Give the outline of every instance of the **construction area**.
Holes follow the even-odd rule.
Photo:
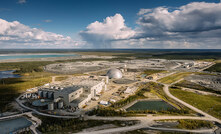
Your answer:
[[[44,85],[33,89],[29,89],[29,92],[28,92],[19,98],[21,102],[27,106],[35,109],[42,112],[63,115],[67,115],[77,113],[82,110],[92,109],[100,105],[108,106],[111,102],[115,102],[127,97],[132,94],[137,90],[137,83],[138,81],[136,76],[139,75],[139,72],[135,73],[127,72],[126,67],[120,69],[114,68],[108,70],[105,75],[94,75],[88,74],[77,76],[70,76],[66,79],[58,82],[57,81],[50,83]],[[124,79],[126,78],[131,78],[129,79]]]
[[[175,60],[155,59],[148,59],[144,60],[134,60],[114,61],[103,61],[83,62],[77,62],[59,63],[47,65],[45,68],[46,71],[51,72],[65,74],[78,74],[94,72],[99,71],[99,72],[103,70],[106,71],[110,69],[111,68],[118,68],[122,71],[121,69],[126,67],[129,70],[137,70],[142,71],[147,69],[164,70],[168,70],[197,71],[211,65],[213,63],[209,62],[196,61],[184,60]]]
[[[65,74],[69,74],[67,78],[59,82],[55,81],[33,89],[30,89],[30,92],[25,94],[20,98],[21,102],[27,106],[35,109],[42,112],[63,115],[76,114],[81,111],[87,111],[95,108],[100,105],[107,106],[118,101],[128,97],[136,92],[140,84],[144,82],[153,81],[167,76],[172,74],[179,69],[192,71],[201,69],[211,65],[211,62],[200,62],[190,61],[176,60],[154,59],[150,59],[148,60],[135,60],[115,61],[111,62],[107,61],[83,62],[76,62],[53,64],[47,65],[45,68],[46,71]],[[161,72],[148,75],[142,73],[147,69],[156,70],[162,70]],[[154,95],[148,94],[149,98],[158,98]],[[72,75],[77,74],[79,75]]]

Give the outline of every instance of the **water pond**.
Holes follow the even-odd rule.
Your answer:
[[[22,77],[18,74],[14,74],[12,73],[16,70],[10,70],[6,71],[0,71],[0,79],[5,78],[17,78]]]
[[[32,122],[28,120],[24,117],[18,117],[20,118],[16,118],[7,120],[0,121],[0,133],[3,134],[7,134],[12,133],[21,129],[24,128],[28,127],[32,125]]]

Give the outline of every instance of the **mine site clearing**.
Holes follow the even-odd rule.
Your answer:
[[[26,106],[44,113],[59,115],[78,115],[82,111],[86,111],[95,108],[99,105],[107,106],[120,100],[124,99],[133,94],[137,91],[139,85],[143,82],[155,81],[160,79],[171,75],[176,73],[180,71],[188,71],[190,72],[199,71],[214,64],[210,62],[205,62],[185,60],[176,60],[154,59],[149,60],[130,60],[109,62],[109,61],[80,62],[76,62],[53,64],[47,65],[45,68],[46,71],[58,73],[69,74],[67,79],[60,81],[53,81],[49,83],[42,86],[27,90],[28,92],[24,94],[19,98],[20,102]],[[156,73],[149,75],[142,74],[146,69],[163,70],[167,70],[160,73]],[[147,95],[150,100],[161,100],[155,95],[151,93]],[[211,78],[210,81],[216,84],[216,87],[221,85],[219,79]],[[194,78],[196,83],[203,83],[208,85],[208,81],[206,82],[199,79],[198,80]],[[196,76],[192,76],[187,79],[192,80],[191,78]]]
[[[168,70],[187,71],[197,71],[213,64],[214,63],[208,62],[197,61],[183,60],[175,60],[155,59],[148,59],[146,60],[133,60],[113,61],[103,61],[83,62],[77,62],[59,63],[51,64],[46,66],[45,69],[46,71],[58,73],[68,74],[85,73],[90,72],[103,70],[111,68],[117,68],[121,69],[126,67],[126,68],[130,69],[134,69],[138,71],[141,71],[147,69],[164,70]]]
[[[169,90],[169,86],[173,85],[180,82],[183,80],[198,84],[205,86],[212,86],[215,90],[219,88],[221,84],[219,77],[202,71],[215,64],[210,62],[183,60],[148,59],[150,60],[135,60],[113,61],[78,62],[74,62],[50,64],[44,67],[45,71],[50,72],[57,73],[60,75],[52,76],[52,81],[42,86],[29,89],[17,98],[16,100],[20,106],[40,115],[61,118],[81,118],[82,116],[86,119],[90,119],[113,120],[113,117],[89,116],[88,117],[87,112],[100,107],[109,107],[113,104],[126,99],[138,93],[140,85],[151,82],[163,85],[163,91],[169,98],[173,98],[182,105],[189,108],[202,116],[198,116],[198,114],[190,114],[193,116],[174,116],[174,119],[190,119],[205,120],[215,122],[221,122],[220,120],[182,101],[170,94]],[[139,99],[131,102],[123,107],[115,108],[115,111],[124,110],[122,111],[139,110],[151,110],[156,111],[160,110],[177,109],[176,104],[166,101],[153,92],[146,92],[144,95],[146,99]],[[127,118],[116,117],[116,120],[133,120],[135,119],[141,122],[133,126],[138,129],[151,126],[157,122],[154,122],[160,119],[160,116],[154,115],[147,119],[148,114],[144,117],[138,117],[134,114],[135,117],[125,117]],[[199,94],[207,94],[210,92],[199,92],[192,89],[184,88],[180,88],[183,90],[193,92]],[[123,127],[121,131],[120,127],[118,132],[131,130],[131,127]],[[207,132],[215,131],[216,127],[212,127]],[[165,115],[165,119],[170,119],[172,116]],[[60,80],[56,80],[62,75],[65,77]],[[114,132],[117,130],[108,129],[107,131]],[[33,130],[34,132],[39,123],[38,122]],[[206,81],[201,78],[206,76],[207,80]],[[149,127],[152,129],[159,129],[154,127]],[[204,129],[199,131],[204,133]],[[98,131],[99,134],[103,130]],[[163,129],[168,130],[168,128],[164,128]],[[210,93],[214,95],[218,94]],[[185,132],[190,132],[189,130]]]

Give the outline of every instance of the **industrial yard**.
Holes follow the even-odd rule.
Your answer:
[[[203,114],[197,110],[190,108],[182,102],[178,102],[173,99],[168,98],[169,94],[166,94],[164,87],[173,86],[183,80],[204,86],[206,88],[211,88],[217,91],[220,87],[220,78],[214,74],[208,75],[210,73],[203,71],[203,70],[215,64],[213,62],[182,60],[150,59],[144,59],[140,60],[136,59],[126,60],[114,61],[109,60],[81,61],[47,64],[44,68],[45,72],[56,74],[51,77],[51,81],[42,85],[28,89],[17,98],[16,100],[21,107],[33,111],[41,116],[61,118],[78,118],[93,119],[93,116],[87,116],[93,114],[99,116],[103,115],[108,116],[112,115],[125,116],[129,119],[130,116],[144,116],[147,114],[154,114],[159,115],[163,114],[168,115],[181,114],[179,115],[197,116],[195,112]],[[212,120],[219,121],[218,119],[208,116]],[[111,56],[103,58],[101,55],[100,59],[111,58]],[[138,128],[142,127],[143,123],[141,123]],[[104,120],[109,120],[109,118],[104,118]],[[213,92],[209,94],[214,94],[217,92]],[[180,89],[185,90],[185,87]],[[154,122],[150,122],[156,125]],[[211,128],[215,129],[216,127]]]
[[[52,82],[44,85],[27,90],[28,92],[23,94],[18,100],[23,104],[28,107],[38,110],[40,112],[55,115],[67,116],[68,115],[78,115],[94,109],[100,106],[108,107],[108,106],[131,96],[135,94],[139,88],[140,85],[145,82],[150,82],[163,81],[162,79],[173,76],[173,78],[178,78],[173,81],[179,80],[182,76],[184,77],[189,75],[176,76],[179,71],[190,72],[195,73],[193,72],[199,71],[212,65],[212,62],[206,62],[183,60],[147,59],[149,60],[135,60],[113,61],[104,61],[82,62],[75,62],[50,64],[44,67],[46,71],[66,75],[66,78],[60,81],[53,80]],[[145,93],[145,97],[146,95],[149,100],[163,100],[155,94],[151,93]],[[145,75],[144,70],[151,75]],[[156,70],[155,73],[151,73],[150,74],[151,70]]]
[[[221,134],[221,28],[221,0],[101,0],[0,0],[0,106],[0,134]]]

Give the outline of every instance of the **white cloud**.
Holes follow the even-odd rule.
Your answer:
[[[130,28],[127,27],[124,22],[125,21],[123,17],[119,14],[115,14],[114,16],[108,17],[102,22],[95,21],[87,26],[86,30],[80,32],[81,37],[89,43],[93,45],[93,47],[100,47],[98,48],[107,47],[111,47],[111,41],[116,40],[129,39],[129,38],[134,36],[135,32]]]
[[[141,9],[139,13],[138,12],[139,18],[137,21],[138,27],[136,31],[137,33],[135,39],[145,38],[143,39],[149,38],[153,38],[155,42],[163,42],[160,44],[168,44],[167,48],[221,48],[221,41],[220,37],[221,33],[221,3],[212,3],[198,2],[194,2],[183,6],[173,9],[165,7],[159,7],[152,9]],[[146,40],[146,44],[151,44],[150,41]]]
[[[221,3],[212,3],[199,2],[195,2],[179,7],[172,8],[164,7],[160,7],[149,9],[141,9],[137,14],[139,18],[137,21],[137,26],[134,30],[126,26],[123,18],[119,13],[112,17],[108,17],[102,22],[96,21],[87,26],[86,30],[80,32],[81,37],[89,44],[93,44],[92,48],[93,47],[104,47],[102,48],[111,47],[116,47],[147,48],[221,48],[221,37],[220,39],[221,31]]]
[[[26,0],[18,0],[19,5],[20,4],[23,4],[27,2]]]
[[[144,8],[140,9],[140,12],[139,10],[138,15],[142,15],[147,13],[152,12],[152,9],[142,9]]]
[[[125,21],[121,14],[115,14],[114,16],[106,17],[102,22],[96,21],[88,25],[85,30],[79,32],[79,34],[84,41],[81,41],[79,46],[87,47],[98,48],[169,48],[208,48],[212,49],[217,48],[221,49],[221,37],[220,39],[221,31],[221,3],[216,3],[194,2],[180,7],[176,7],[172,9],[167,7],[159,7],[151,9],[141,9],[137,14],[139,18],[137,21],[137,26],[134,30],[126,26]],[[26,26],[16,21],[10,22],[0,19],[0,47],[5,47],[9,45],[13,47],[13,45],[23,46],[28,45],[32,47],[43,47],[41,46],[50,47],[68,47],[79,44],[68,37],[61,35]],[[43,20],[46,22],[50,22],[52,20]]]
[[[175,10],[171,12],[170,12],[168,8],[164,7],[160,7],[153,9],[153,11],[142,14],[138,21],[138,23],[143,29],[150,30],[158,30],[158,32],[195,32],[208,31],[212,30],[221,29],[221,4],[219,3],[211,3],[199,2],[195,2],[180,7]],[[143,8],[141,11],[144,10]]]
[[[1,19],[0,20],[0,47],[4,48],[9,47],[54,47],[58,48],[67,47],[72,47],[76,45],[78,43],[74,41],[69,37],[70,36],[65,37],[62,35],[50,32],[46,32],[40,29],[35,28],[31,28],[18,22],[18,21],[9,22],[5,20]]]
[[[43,20],[43,22],[49,23],[53,21],[49,19],[46,20]]]

